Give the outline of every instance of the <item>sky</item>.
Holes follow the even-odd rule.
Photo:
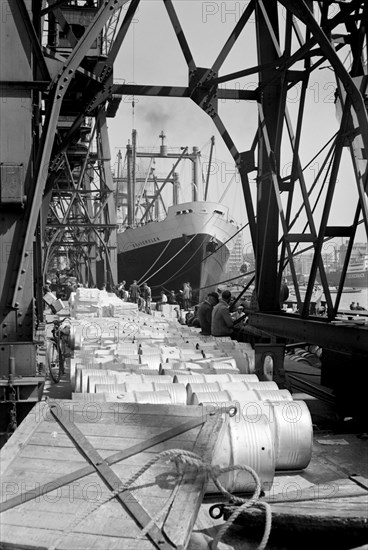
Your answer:
[[[135,106],[133,114],[132,97],[124,96],[115,118],[108,121],[112,166],[116,166],[117,154],[120,148],[124,156],[126,144],[131,137],[132,127],[138,132],[138,147],[157,149],[160,143],[159,133],[165,131],[167,147],[197,146],[201,151],[204,175],[208,166],[210,136],[215,135],[214,163],[211,168],[211,200],[218,200],[228,188],[222,202],[229,207],[233,216],[241,226],[246,223],[245,206],[239,178],[232,158],[210,118],[191,99],[140,97],[134,97]],[[114,82],[160,85],[187,86],[187,67],[185,61],[162,0],[142,0],[131,27],[114,65]],[[244,1],[222,1],[174,0],[174,5],[197,67],[210,67],[213,63],[248,2]],[[303,120],[301,159],[307,186],[311,185],[318,171],[322,168],[323,156],[314,157],[338,129],[334,96],[336,85],[334,74],[326,62],[320,69],[312,73],[308,86],[306,115]],[[223,100],[219,104],[219,113],[239,152],[249,150],[257,130],[258,118],[256,102]],[[346,159],[341,165],[334,196],[330,224],[350,225],[356,206],[358,196],[348,155],[344,152]],[[255,25],[251,17],[220,71],[222,75],[257,65]],[[297,113],[300,97],[300,84],[289,91],[287,105],[295,130]],[[229,88],[254,89],[257,85],[257,74],[221,85]],[[282,149],[282,177],[290,173],[291,150],[285,133],[285,144]],[[190,174],[181,168],[181,183],[190,182]],[[366,235],[361,225],[357,240],[366,241]],[[251,186],[255,190],[256,171],[250,174]],[[304,221],[300,215],[294,229],[303,227]],[[281,11],[280,23],[282,40],[283,36],[282,28],[285,13]],[[315,218],[321,215],[321,208],[317,203]],[[251,240],[245,229],[244,234],[245,245]],[[312,205],[317,196],[317,191],[312,194]],[[297,203],[301,204],[302,199],[300,193]],[[285,205],[286,193],[281,197]],[[347,55],[343,50],[342,59]]]

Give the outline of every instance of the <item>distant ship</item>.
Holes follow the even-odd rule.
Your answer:
[[[368,254],[361,256],[361,258],[352,260],[349,264],[346,275],[344,283],[344,287],[355,288],[368,288]],[[329,284],[334,286],[338,285],[341,273],[341,271],[332,271],[327,273],[327,277]]]
[[[133,132],[132,145],[127,145],[127,169],[124,175],[118,175],[116,179],[123,209],[122,216],[125,222],[119,226],[118,237],[118,279],[127,281],[127,287],[134,279],[140,284],[146,282],[151,287],[153,296],[159,296],[161,290],[178,292],[183,286],[184,282],[190,282],[193,292],[193,301],[202,300],[208,292],[216,290],[225,275],[227,262],[234,244],[234,238],[239,228],[229,214],[229,209],[222,204],[199,199],[198,163],[199,153],[195,147],[192,153],[169,153],[164,144],[165,135],[161,134],[162,144],[158,153],[143,153],[135,150],[135,136]],[[139,179],[138,172],[134,167],[136,157],[188,159],[193,162],[192,195],[193,201],[178,203],[178,191],[179,185],[177,175],[173,169],[166,178],[157,178],[151,164],[150,172]],[[161,192],[168,181],[173,185],[172,200],[173,204],[166,209]],[[137,193],[136,190],[143,180],[144,190]],[[165,216],[160,218],[160,208],[165,211]],[[136,216],[139,206],[143,214]],[[141,196],[140,206],[137,202]],[[158,186],[162,180],[164,185]]]

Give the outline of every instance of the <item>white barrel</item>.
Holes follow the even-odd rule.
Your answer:
[[[220,382],[221,390],[232,392],[240,393],[241,392],[251,391],[249,388],[248,383],[245,381],[239,381],[235,382],[228,381],[224,382]],[[255,392],[253,398],[257,398]]]
[[[175,374],[173,377],[173,383],[181,383],[186,385],[188,383],[202,383],[206,381],[205,379],[205,375],[201,374],[191,374],[187,372],[185,373],[187,374]]]
[[[205,383],[188,383],[186,387],[187,393],[187,405],[193,404],[192,399],[194,393],[211,392],[213,393],[222,390],[221,386],[219,382],[215,382],[211,383],[203,382]]]
[[[101,349],[96,349],[94,353],[96,357],[100,357],[111,356],[112,360],[114,357],[114,355],[111,349],[107,348],[99,348]]]
[[[141,364],[138,355],[133,356],[121,355],[119,353],[118,357],[120,361],[127,365],[133,365],[137,366],[137,365]]]
[[[230,380],[233,382],[242,381],[251,382],[255,382],[259,381],[259,379],[257,375],[253,374],[235,374],[230,376]]]
[[[312,419],[308,407],[304,401],[289,401],[285,402],[272,403],[273,418],[270,418],[270,424],[273,434],[275,447],[276,467],[277,470],[297,470],[306,468],[310,462],[312,454],[313,434]]]
[[[293,401],[293,398],[290,392],[285,389],[280,390],[254,390],[254,392],[261,401],[269,401],[273,402],[284,401]]]
[[[261,416],[256,422],[248,422],[237,415],[232,418],[228,418],[219,435],[213,455],[212,465],[223,467],[238,465],[249,466],[255,470],[260,479],[262,490],[269,490],[272,484],[275,472],[275,456],[274,445],[268,420],[265,416]],[[219,480],[227,490],[233,493],[240,492],[253,492],[255,487],[253,478],[247,471],[236,470],[219,476]],[[211,480],[207,487],[207,492],[219,492]]]
[[[154,375],[159,376],[159,371],[156,369],[152,369],[141,366],[143,367],[139,369],[139,373],[146,376],[150,375]]]
[[[72,350],[76,350],[81,348],[82,342],[82,327],[72,322],[70,329],[69,343]]]
[[[257,399],[257,397],[255,391],[250,389],[248,385],[247,381],[245,381],[239,380],[241,381],[233,382],[220,382],[221,390],[228,391],[231,393],[235,393],[241,395],[241,393],[245,393],[251,391],[253,395],[253,399]]]
[[[239,373],[239,370],[236,368],[231,367],[231,365],[226,366],[226,364],[225,364],[218,366],[214,366],[213,369],[212,369],[215,374],[228,374]]]
[[[123,355],[128,355],[126,356],[132,355],[134,356],[138,354],[138,349],[136,344],[134,343],[118,343],[116,347],[116,349],[117,353]]]
[[[275,382],[271,381],[261,381],[257,382],[247,382],[249,389],[256,390],[279,390],[278,386]]]
[[[95,393],[95,388],[96,384],[109,384],[111,383],[116,384],[117,382],[116,376],[114,376],[110,374],[97,374],[95,375],[88,375],[87,386],[87,392],[90,393]]]
[[[88,385],[88,375],[106,374],[105,370],[101,368],[100,369],[96,368],[81,367],[77,366],[76,373],[76,377],[75,392],[79,392],[86,393]]]
[[[229,392],[223,391],[217,391],[213,392],[200,392],[192,394],[192,400],[191,405],[202,405],[208,403],[215,403],[224,404],[232,401]]]
[[[236,363],[238,369],[241,374],[250,374],[251,372],[250,364],[248,358],[248,357],[245,353],[241,352],[237,352],[234,356]]]
[[[214,373],[212,374],[205,374],[205,381],[210,383],[213,382],[223,382],[230,381],[232,375],[227,373],[219,374],[221,373]]]
[[[149,364],[144,364],[146,363],[139,365],[137,369],[139,371],[145,370],[148,371],[152,371],[152,374],[159,374],[159,367],[155,366],[157,365]]]
[[[176,369],[192,370],[201,371],[205,365],[201,362],[182,361],[178,361],[172,366]]]
[[[172,384],[171,386],[166,389],[168,390],[157,390],[160,391],[168,391],[171,397],[172,403],[175,404],[186,405],[187,403],[187,395],[186,388],[184,384]]]
[[[134,392],[135,402],[140,403],[163,404],[173,404],[173,395],[171,395],[169,391],[162,390],[164,391],[137,392]]]
[[[197,375],[197,372],[199,371],[194,371],[182,369],[168,369],[164,368],[161,372],[162,374],[166,376],[170,375],[173,379],[175,375],[176,376],[180,376],[185,374],[190,376],[191,375]]]
[[[154,382],[149,381],[145,382],[131,382],[127,381],[125,382],[126,392],[143,391],[154,391]]]
[[[166,376],[157,374],[147,373],[149,374],[142,375],[142,381],[145,382],[157,382],[161,383],[166,382],[172,382],[172,377],[170,376]]]
[[[237,370],[236,362],[234,358],[232,357],[220,357],[218,358],[212,359],[211,358],[210,363],[213,368],[222,366],[228,368],[229,366],[235,370]]]
[[[128,390],[126,388],[126,384],[122,383],[110,383],[106,384],[96,384],[95,387],[95,393],[120,393],[125,392]]]

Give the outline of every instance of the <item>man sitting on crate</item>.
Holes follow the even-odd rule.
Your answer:
[[[231,315],[229,310],[229,306],[231,299],[231,292],[225,289],[222,294],[218,304],[214,306],[212,311],[211,326],[211,334],[216,337],[224,337],[233,335],[233,331],[234,321]]]
[[[209,336],[211,335],[211,331],[212,313],[214,307],[219,303],[219,299],[218,294],[214,292],[210,292],[207,296],[206,300],[199,305],[198,310],[198,317],[202,335]]]

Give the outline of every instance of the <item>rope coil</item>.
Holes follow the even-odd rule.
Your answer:
[[[53,545],[49,547],[49,550],[55,550],[62,539],[71,534],[73,529],[87,517],[102,505],[125,491],[135,489],[132,486],[136,480],[152,466],[160,460],[166,459],[166,463],[174,462],[180,475],[180,465],[194,468],[199,471],[204,473],[211,478],[221,494],[235,504],[240,505],[232,514],[227,521],[220,529],[211,546],[211,550],[216,550],[221,539],[243,510],[254,506],[265,509],[265,527],[263,536],[257,550],[263,550],[267,544],[271,530],[271,508],[269,504],[265,502],[259,502],[259,498],[261,493],[261,485],[259,477],[253,468],[243,465],[236,465],[225,467],[213,466],[209,463],[202,462],[201,457],[192,452],[179,449],[169,449],[158,454],[149,461],[123,484],[109,494],[108,497],[97,503],[95,503],[80,515],[75,518],[71,525],[67,526],[59,539]],[[253,477],[256,486],[253,494],[250,499],[246,499],[232,495],[221,483],[217,478],[223,474],[239,470],[246,471]],[[166,503],[155,517],[151,519],[136,538],[141,539],[149,532],[153,525],[157,525],[158,520],[167,512],[175,497],[175,490]]]

